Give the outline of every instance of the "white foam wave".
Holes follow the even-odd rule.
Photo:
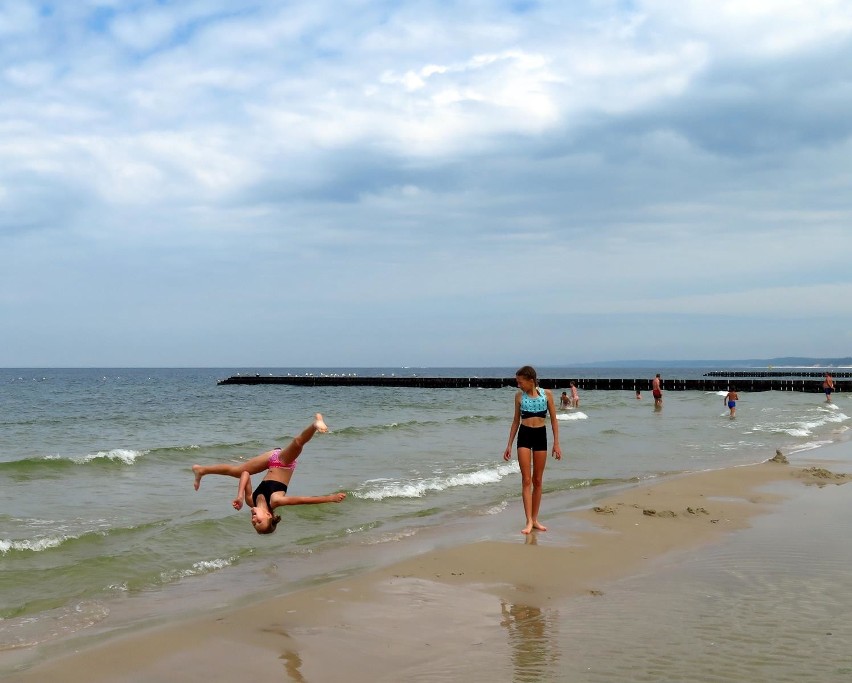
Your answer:
[[[495,515],[499,514],[508,508],[508,501],[503,501],[498,504],[487,509],[484,514],[489,515]]]
[[[829,440],[822,440],[820,441],[812,441],[797,445],[789,450],[790,454],[806,451],[812,450],[834,443]]]
[[[65,541],[77,537],[73,536],[61,536],[57,537],[47,537],[38,539],[6,540],[0,540],[0,554],[5,554],[11,551],[26,551],[39,552],[60,546]]]
[[[506,476],[519,470],[515,461],[511,463],[490,467],[473,472],[452,475],[445,477],[435,477],[412,482],[402,482],[390,480],[374,480],[366,484],[372,486],[366,490],[356,491],[353,495],[359,498],[378,501],[390,498],[419,498],[431,492],[438,492],[453,488],[467,486],[480,486],[499,482]],[[386,481],[387,483],[376,485],[379,481]]]
[[[588,415],[582,412],[578,411],[577,412],[565,413],[561,413],[557,414],[557,420],[564,421],[583,420],[588,419]]]
[[[811,436],[815,430],[832,423],[842,423],[850,418],[842,412],[837,412],[821,411],[822,416],[816,419],[803,420],[792,424],[786,425],[771,424],[765,425],[755,425],[753,431],[761,432],[782,433],[797,437],[804,437]]]
[[[83,464],[102,459],[106,459],[112,461],[120,461],[128,465],[132,465],[149,451],[141,451],[129,449],[113,449],[108,451],[100,451],[74,460],[80,464]]]
[[[198,575],[205,574],[231,566],[236,559],[232,557],[225,559],[219,559],[195,562],[190,568],[172,570],[161,573],[161,579],[167,582]]]

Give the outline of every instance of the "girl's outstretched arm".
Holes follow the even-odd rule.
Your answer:
[[[342,492],[339,492],[321,496],[285,496],[279,505],[294,505],[311,504],[334,503],[339,503],[345,499],[346,494]]]
[[[247,471],[243,471],[240,476],[237,494],[232,504],[235,510],[240,510],[243,505],[243,501],[250,506],[253,506],[253,501],[251,495],[251,480],[250,475]]]

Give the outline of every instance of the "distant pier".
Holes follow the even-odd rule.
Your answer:
[[[366,376],[302,375],[294,376],[256,375],[233,375],[218,381],[218,385],[286,385],[310,387],[346,387],[361,386],[415,388],[499,388],[516,386],[516,378],[470,377]],[[699,379],[666,379],[662,381],[662,390],[667,391],[727,391],[732,384],[741,392],[789,391],[822,393],[822,380],[789,378],[792,373],[785,373],[786,379],[781,379],[749,376],[745,377],[727,373],[725,378],[705,376]],[[651,380],[647,378],[539,378],[539,386],[548,389],[567,389],[573,381],[580,390],[594,390],[651,391]],[[835,393],[852,389],[852,381],[835,381]]]
[[[765,370],[767,371],[711,371],[704,373],[707,377],[727,377],[731,378],[736,377],[760,378],[771,377],[795,377],[824,378],[825,374],[825,370],[803,371]],[[846,371],[829,372],[833,379],[842,378],[852,378],[852,372]]]

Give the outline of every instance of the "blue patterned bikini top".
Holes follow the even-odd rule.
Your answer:
[[[521,404],[521,419],[533,417],[546,417],[548,408],[546,396],[543,389],[537,388],[538,398],[531,398],[524,392],[522,393]]]

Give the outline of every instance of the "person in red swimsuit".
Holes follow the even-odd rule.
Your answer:
[[[652,381],[652,394],[654,398],[655,404],[656,409],[662,408],[663,398],[662,400],[661,381],[661,376],[658,372],[655,377]]]

